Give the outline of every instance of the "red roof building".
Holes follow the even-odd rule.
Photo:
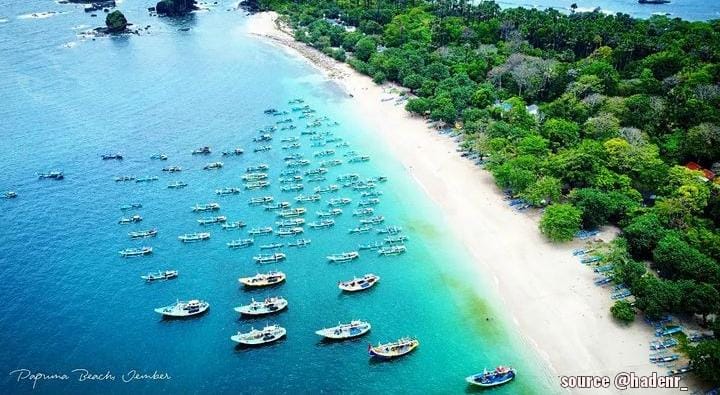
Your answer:
[[[700,171],[704,173],[705,178],[711,181],[716,177],[715,173],[707,169],[702,168],[700,165],[694,162],[690,162],[686,164],[686,168],[693,170]]]

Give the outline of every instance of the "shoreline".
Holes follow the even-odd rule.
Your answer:
[[[609,309],[612,304],[608,290],[593,285],[594,272],[579,263],[572,250],[585,244],[581,240],[559,245],[550,243],[541,235],[537,225],[539,218],[536,212],[518,213],[507,205],[491,174],[458,155],[456,143],[432,129],[422,118],[412,116],[402,107],[381,100],[388,97],[387,88],[395,88],[390,83],[379,87],[370,78],[302,43],[295,41],[293,36],[276,25],[274,11],[250,15],[247,25],[248,33],[263,38],[306,60],[351,96],[358,116],[366,121],[423,191],[439,208],[448,223],[452,224],[453,236],[460,241],[471,255],[474,276],[484,279],[479,283],[492,284],[492,291],[502,305],[509,324],[515,326],[525,343],[531,344],[538,357],[548,365],[551,377],[557,382],[559,375],[606,375],[612,377],[621,372],[633,372],[644,377],[652,373],[665,374],[665,369],[650,363],[648,345],[654,336],[651,326],[643,323],[640,316],[628,327],[618,324],[611,318]],[[612,389],[586,389],[571,392],[586,393],[626,392]],[[613,239],[616,230],[606,228],[599,236],[605,240]],[[630,392],[669,393],[658,389],[645,389]]]

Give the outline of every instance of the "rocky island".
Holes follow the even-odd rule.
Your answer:
[[[155,10],[157,14],[171,16],[177,16],[184,15],[192,11],[197,9],[195,0],[160,0],[156,5]]]

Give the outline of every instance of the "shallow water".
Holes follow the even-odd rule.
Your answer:
[[[69,12],[42,20],[13,18],[0,28],[0,126],[3,142],[0,146],[0,190],[17,190],[19,198],[0,202],[5,231],[0,238],[0,297],[4,301],[0,322],[0,393],[378,393],[455,393],[469,391],[462,378],[483,368],[507,363],[519,368],[518,380],[492,393],[549,393],[549,383],[542,366],[484,289],[485,280],[472,274],[469,255],[451,237],[437,209],[385,148],[377,146],[370,130],[352,114],[352,101],[304,62],[243,32],[245,17],[228,3],[179,21],[148,17],[143,2],[128,0],[120,6],[131,22],[152,26],[148,35],[76,41],[77,26],[101,23],[75,6],[36,1],[0,5],[0,17],[52,10]],[[253,249],[229,250],[225,242],[246,236],[250,227],[274,225],[275,215],[245,204],[251,196],[271,194],[279,200],[292,200],[296,193],[280,193],[277,178],[284,165],[280,137],[298,134],[305,122],[295,119],[296,131],[276,132],[272,152],[252,154],[256,131],[279,120],[262,113],[266,107],[289,108],[288,99],[302,97],[321,114],[341,123],[338,127],[323,127],[373,159],[365,164],[346,164],[330,170],[327,183],[306,183],[306,189],[330,183],[338,174],[356,172],[363,176],[388,175],[377,212],[387,217],[386,223],[401,225],[410,239],[406,255],[382,258],[363,250],[359,261],[329,265],[324,257],[382,237],[375,235],[348,235],[346,230],[358,224],[349,205],[332,230],[304,230],[312,245],[305,249],[283,249],[289,256],[286,262],[259,267],[251,259],[261,244],[276,242],[277,237],[257,237]],[[219,214],[249,223],[245,231],[225,231],[209,225],[212,238],[207,242],[183,246],[177,235],[203,230],[190,207],[213,200],[223,205]],[[287,339],[260,349],[236,349],[229,336],[267,323],[278,323],[288,329]],[[241,185],[245,167],[260,163],[270,164],[273,183],[269,191],[217,197],[214,189]],[[395,361],[380,363],[368,359],[367,344],[393,340],[406,335],[417,336],[422,344],[414,353]],[[322,343],[314,330],[352,319],[366,319],[374,325],[370,335],[352,342]],[[179,299],[202,298],[212,303],[208,315],[185,321],[162,321],[153,309]],[[266,319],[240,320],[232,307],[271,295],[282,295],[290,302],[288,310]],[[249,292],[238,287],[237,277],[273,269],[285,271],[289,280],[276,288]],[[357,295],[341,295],[335,283],[372,271],[383,278],[377,287]],[[31,380],[16,381],[10,371],[25,368],[36,372],[69,374],[69,380],[40,380],[33,392]],[[141,201],[142,224],[119,226],[120,205]],[[146,285],[139,276],[155,269],[179,269],[179,279]],[[171,379],[123,382],[122,375],[134,369],[142,373],[165,372]],[[155,247],[151,258],[121,259],[118,250],[143,245]],[[115,381],[79,382],[73,368],[116,375]],[[145,184],[113,182],[113,175],[158,175],[161,181]],[[157,226],[158,238],[131,242],[126,232]],[[38,180],[34,173],[56,168],[66,171],[64,181]],[[243,157],[221,158],[218,152],[240,146],[247,150]],[[100,153],[123,151],[124,161],[100,161]],[[205,144],[214,148],[212,156],[192,156],[189,151]],[[317,164],[308,136],[302,136],[303,154]],[[308,223],[326,203],[306,203]],[[226,166],[220,171],[203,171],[201,166],[220,159]],[[167,190],[167,182],[182,180],[190,185],[183,190]],[[169,175],[159,170],[168,165],[182,165],[183,172]],[[359,192],[344,190],[334,195],[360,200]],[[148,159],[156,151],[169,155],[167,163]]]

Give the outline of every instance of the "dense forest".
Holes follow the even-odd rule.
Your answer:
[[[391,1],[261,0],[250,4],[253,8],[277,10],[295,30],[296,38],[372,77],[378,83],[390,81],[408,88],[410,95],[406,110],[447,124],[462,133],[464,147],[483,156],[498,185],[510,194],[544,210],[539,229],[552,241],[570,241],[578,230],[613,224],[622,228],[622,237],[613,243],[614,279],[629,286],[636,299],[634,306],[652,319],[669,313],[698,318],[720,335],[720,320],[713,322],[720,309],[720,180],[710,170],[720,171],[720,21],[691,22],[659,16],[644,20],[598,12],[564,14],[554,10],[502,9],[493,2],[470,3],[463,1]],[[715,384],[720,384],[720,340],[716,338],[688,348],[696,373]],[[628,315],[621,303],[612,313]]]

